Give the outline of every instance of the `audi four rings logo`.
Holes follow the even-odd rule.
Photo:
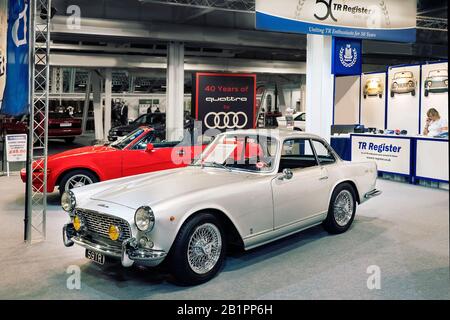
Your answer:
[[[210,129],[233,129],[235,128],[242,129],[246,127],[248,122],[248,116],[243,112],[217,112],[219,113],[214,112],[210,112],[204,117],[205,126]]]

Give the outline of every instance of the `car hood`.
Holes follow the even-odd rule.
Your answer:
[[[151,207],[167,200],[175,201],[181,197],[192,195],[197,192],[200,194],[199,198],[205,199],[202,191],[206,191],[211,194],[215,194],[214,188],[219,188],[223,191],[224,186],[241,182],[248,175],[242,172],[230,171],[218,168],[187,167],[169,170],[123,178],[115,181],[106,182],[104,185],[100,184],[97,191],[93,187],[89,192],[91,200],[114,203],[134,209],[147,205]]]
[[[114,148],[113,147],[100,145],[95,145],[97,146],[90,146],[78,148],[66,151],[53,155],[49,156],[48,160],[53,161],[58,159],[77,156],[93,154],[96,154],[108,152],[113,152],[118,150]]]
[[[130,132],[139,127],[139,124],[135,123],[129,123],[131,124],[120,126],[118,126],[111,129],[111,132],[118,131],[122,132],[126,131],[125,132],[129,131]]]
[[[448,80],[448,76],[438,76],[436,77],[430,77],[426,78],[426,81],[437,81],[435,82],[441,81]]]

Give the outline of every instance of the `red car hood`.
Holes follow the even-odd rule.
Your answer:
[[[48,161],[49,159],[49,161],[58,159],[63,158],[75,156],[81,156],[92,155],[101,153],[118,151],[119,150],[112,147],[98,145],[96,146],[90,146],[78,148],[71,150],[66,151],[56,154],[49,156]]]

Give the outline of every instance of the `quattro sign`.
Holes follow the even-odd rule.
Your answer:
[[[416,32],[416,8],[417,4],[415,0],[293,0],[283,0],[281,5],[279,0],[256,0],[256,28],[270,31],[317,34],[340,37],[403,42],[415,42]]]

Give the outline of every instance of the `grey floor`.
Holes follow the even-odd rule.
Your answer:
[[[26,246],[23,241],[23,218],[24,186],[18,176],[0,177],[0,299],[339,299],[450,299],[449,264],[449,192],[445,191],[380,180],[379,187],[385,193],[359,207],[354,225],[347,233],[332,237],[318,227],[248,252],[234,254],[228,257],[224,270],[212,281],[196,287],[178,287],[172,284],[164,269],[138,268],[125,269],[114,263],[101,267],[84,259],[84,250],[78,247],[64,248],[61,238],[61,228],[67,220],[66,214],[59,208],[58,194],[49,195],[48,236],[45,242]],[[367,267],[377,265],[381,273],[381,288],[369,290],[367,286]],[[69,266],[79,266],[81,273],[81,290],[71,290],[67,288]]]

